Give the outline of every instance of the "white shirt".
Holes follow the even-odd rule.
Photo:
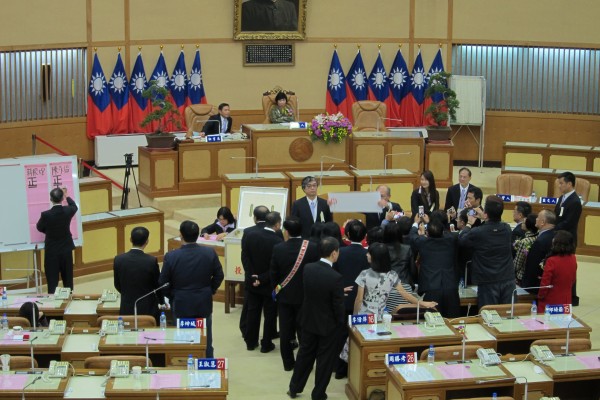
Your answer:
[[[321,258],[320,261],[326,263],[331,267],[333,267],[333,263],[328,259],[324,258]]]

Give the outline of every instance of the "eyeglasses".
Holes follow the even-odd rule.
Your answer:
[[[318,187],[318,184],[314,183],[309,184],[305,185],[306,188],[314,188]]]

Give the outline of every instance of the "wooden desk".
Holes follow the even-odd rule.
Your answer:
[[[464,289],[459,291],[461,311],[465,311],[462,315],[468,316],[469,315],[474,315],[478,313],[478,306],[477,293],[474,286],[469,286]],[[537,296],[529,293],[522,294],[518,292],[525,292],[522,290],[518,290],[516,297],[516,303],[527,303],[531,304],[535,300],[537,300]]]
[[[577,352],[572,356],[561,357],[557,356],[554,360],[548,361],[540,365],[543,370],[553,379],[554,383],[553,395],[565,399],[582,399],[597,400],[600,392],[600,351],[596,350]]]
[[[425,169],[432,171],[435,177],[436,187],[448,187],[453,185],[453,172],[454,150],[454,145],[451,140],[446,143],[430,143],[426,144],[425,152],[425,161],[426,159]]]
[[[85,359],[89,357],[97,356],[101,355],[99,349],[100,336],[97,329],[90,329],[89,331],[83,330],[82,333],[73,333],[66,336],[61,352],[60,357],[61,361],[67,361],[73,364],[75,368],[83,368]]]
[[[106,179],[97,177],[86,177],[79,180],[80,203],[81,211],[81,215],[85,215],[103,212],[107,212],[112,210],[112,182]]]
[[[366,400],[374,389],[386,390],[386,377],[385,354],[390,353],[415,351],[419,354],[431,344],[436,346],[461,344],[461,336],[451,325],[425,329],[423,323],[417,326],[410,323],[392,323],[392,335],[384,338],[376,334],[376,329],[369,325],[361,325],[350,328],[349,337],[348,382],[344,391],[349,399]]]
[[[31,342],[33,339],[34,356],[38,363],[39,367],[48,367],[50,359],[60,359],[61,350],[65,339],[65,335],[48,335],[43,331],[31,332],[25,331],[23,332],[30,335],[30,341],[15,340],[12,329],[0,332],[0,354],[7,353],[13,355],[24,355],[29,356],[31,349]]]
[[[535,362],[530,361],[516,361],[514,362],[503,362],[502,366],[511,373],[514,377],[524,377],[527,381],[528,385],[527,396],[528,399],[538,399],[545,396],[553,397],[553,387],[554,385],[552,380],[547,374],[539,374],[534,371]],[[524,398],[524,379],[516,379],[520,383],[515,385],[514,399],[520,399]]]
[[[591,171],[600,172],[600,147],[554,144],[528,143],[522,142],[506,142],[503,146],[503,162],[502,166],[544,168],[569,168],[584,171]]]
[[[40,311],[43,311],[46,316],[62,319],[66,307],[68,303],[68,300],[55,300],[53,296],[48,294],[34,295],[35,294],[26,295],[10,294],[10,290],[5,306],[0,307],[0,315],[5,313],[9,316],[19,316],[19,310],[23,303],[28,302],[36,302]]]
[[[8,373],[0,375],[0,387],[2,391],[2,398],[6,400],[35,399],[63,399],[64,394],[68,379],[41,379],[41,375],[35,374],[16,374],[13,370]]]
[[[69,303],[64,312],[64,318],[67,322],[67,327],[95,327],[98,316],[97,309],[100,304],[97,299],[90,299],[88,300],[74,300]]]
[[[406,130],[389,132],[372,132],[366,131],[354,132],[352,138],[352,164],[361,170],[374,169],[378,169],[383,170],[386,163],[388,169],[405,169],[419,175],[424,168],[424,143],[423,132],[426,129],[412,128],[407,128]]]

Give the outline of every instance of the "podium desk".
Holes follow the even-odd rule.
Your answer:
[[[45,294],[38,295],[32,294],[12,294],[9,292],[6,305],[0,307],[0,315],[6,313],[7,316],[19,316],[19,310],[22,305],[27,302],[36,302],[39,310],[44,312],[44,314],[50,318],[55,318],[62,319],[66,307],[68,303],[68,300],[56,300],[53,295]]]
[[[79,180],[81,215],[85,215],[102,212],[108,212],[112,210],[112,184],[110,180],[98,177],[86,177]]]
[[[281,172],[260,172],[257,174],[253,173],[223,174],[221,182],[221,194],[222,204],[230,208],[233,215],[238,216],[239,214],[238,206],[240,195],[240,188],[243,186],[266,187],[284,188],[289,190],[290,186],[290,180],[288,176]],[[289,213],[289,202],[288,200],[287,213]]]
[[[556,358],[539,365],[551,377],[554,382],[554,391],[553,395],[565,399],[582,399],[597,400],[600,392],[600,350],[589,350],[591,351],[576,352],[569,356],[562,356],[555,354]]]
[[[67,322],[67,327],[91,327],[95,326],[98,317],[97,308],[101,303],[97,300],[72,300],[65,309],[64,314],[64,318]]]
[[[345,392],[349,399],[366,400],[374,389],[386,390],[386,367],[384,362],[386,353],[407,352],[415,351],[419,354],[431,344],[435,346],[456,345],[461,344],[461,335],[450,325],[439,326],[426,328],[423,323],[416,325],[412,322],[392,323],[392,334],[388,336],[381,336],[376,333],[384,328],[380,325],[358,325],[349,329],[349,337],[348,383],[346,385]]]
[[[59,379],[55,378],[49,378],[43,379],[41,374],[29,374],[12,371],[0,374],[0,389],[2,392],[1,398],[5,400],[36,399],[63,399],[63,394],[67,385],[68,378]]]
[[[524,384],[526,378],[528,384],[527,395],[527,399],[538,399],[545,396],[549,397],[553,397],[553,388],[554,384],[552,379],[547,374],[543,373],[540,374],[535,372],[534,368],[536,364],[531,361],[517,361],[513,362],[503,362],[502,366],[517,378],[514,389],[514,399],[520,399],[524,398],[525,385]]]
[[[412,192],[418,185],[419,178],[417,174],[407,169],[394,168],[385,170],[381,169],[376,169],[352,170],[351,172],[356,178],[356,191],[375,191],[378,185],[386,185],[390,187],[391,193],[391,201],[399,203],[405,212],[410,212],[410,200]]]
[[[185,365],[189,354],[193,354],[196,358],[204,358],[206,354],[206,333],[204,329],[187,329],[167,328],[164,332],[159,328],[147,328],[139,332],[127,331],[120,335],[107,335],[101,338],[98,347],[101,355],[145,355],[146,343],[148,344],[149,353],[154,356],[151,358],[155,366],[170,366]]]
[[[318,192],[320,197],[327,198],[327,193],[332,192],[347,192],[355,190],[355,176],[345,171],[324,170],[322,176],[320,170],[314,171],[294,171],[286,173],[290,180],[290,194],[289,199],[290,205],[295,201],[305,196],[304,192],[301,185],[303,179],[307,176],[314,176],[319,184]],[[324,165],[330,161],[330,165],[336,162],[335,161],[324,159]]]
[[[365,131],[353,132],[352,139],[352,157],[353,165],[360,169],[384,169],[384,160],[387,160],[387,167],[390,169],[406,169],[418,175],[424,168],[424,134],[427,130],[423,128],[407,128],[396,131],[375,132],[371,131]],[[399,153],[410,153],[408,154],[397,154]]]
[[[450,398],[460,398],[491,397],[492,392],[496,392],[499,396],[513,396],[515,383],[515,379],[511,373],[501,366],[482,366],[476,358],[475,360],[469,360],[464,364],[453,362],[438,361],[431,365],[426,362],[419,361],[415,364],[394,365],[386,367],[387,383],[387,399],[418,400],[444,400]],[[488,382],[480,382],[487,380],[497,380]]]
[[[453,172],[454,150],[454,145],[450,139],[446,142],[435,143],[431,142],[426,144],[425,155],[426,164],[425,165],[425,169],[432,171],[435,177],[436,186],[440,188],[452,186],[453,184]]]
[[[60,359],[61,351],[66,335],[50,335],[47,330],[34,332],[23,331],[22,333],[30,334],[30,340],[24,341],[20,336],[15,336],[12,329],[6,331],[0,331],[0,354],[22,355],[29,356],[33,345],[34,357],[38,362],[38,367],[47,367],[50,360],[55,360]]]
[[[76,400],[91,399],[104,399],[106,398],[104,394],[105,390],[105,386],[107,382],[107,378],[103,375],[99,376],[95,375],[79,375],[77,376],[69,377],[64,394],[64,399]]]
[[[503,318],[501,323],[490,325],[481,322],[485,329],[497,339],[498,343],[498,352],[502,353],[525,354],[529,352],[529,348],[532,342],[539,339],[551,339],[566,338],[567,326],[569,322],[566,316],[560,315],[552,316],[547,319],[542,314],[534,318],[527,316],[516,316],[512,319]],[[574,316],[574,320],[570,326],[570,338],[582,338],[589,339],[591,330],[589,326]]]

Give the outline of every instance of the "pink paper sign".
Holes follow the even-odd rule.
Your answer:
[[[8,337],[4,336],[6,337],[1,340],[0,341],[0,345],[13,346],[17,345],[18,346],[22,346],[29,345],[29,341],[27,340],[23,340],[22,338],[18,340],[12,339],[12,337]]]
[[[147,332],[138,332],[138,344],[146,344],[147,341],[150,344],[164,344],[166,336],[166,331],[151,331]]]
[[[423,332],[420,330],[419,326],[415,325],[400,325],[394,327],[397,333],[400,337],[420,337],[424,336]]]
[[[23,390],[24,386],[25,386],[27,381],[28,375],[18,375],[10,374],[8,375],[0,375],[0,390]]]
[[[150,385],[150,389],[158,390],[156,389],[166,388],[181,387],[181,383],[182,377],[178,374],[155,374],[151,376]]]
[[[599,369],[600,367],[600,361],[598,356],[596,355],[583,355],[581,356],[576,356],[576,359],[583,364],[588,368],[593,369]]]
[[[468,365],[462,364],[451,364],[447,365],[439,365],[435,368],[447,379],[459,379],[472,378],[473,376],[470,370]]]
[[[536,331],[543,330],[548,330],[550,327],[542,321],[541,320],[528,318],[529,319],[520,319],[518,320],[520,324],[528,330]]]
[[[67,188],[67,195],[72,195],[74,192],[73,175],[72,164],[69,160],[64,162],[49,163],[49,169],[52,187],[59,188]],[[70,229],[73,239],[78,239],[77,223],[78,213],[71,220]]]
[[[44,234],[37,231],[36,225],[42,212],[50,208],[48,174],[48,166],[45,164],[30,164],[24,166],[25,174],[24,174],[28,212],[28,218],[30,230],[30,241],[34,243],[44,242]]]

